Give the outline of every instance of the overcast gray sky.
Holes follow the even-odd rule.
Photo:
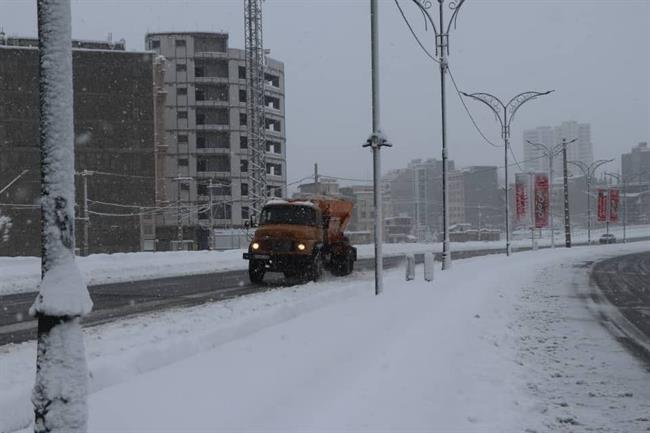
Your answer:
[[[522,130],[572,120],[591,123],[595,159],[618,157],[640,141],[650,140],[650,1],[644,0],[466,0],[451,36],[450,67],[462,91],[486,91],[506,99],[522,91],[555,89],[555,93],[523,105],[512,125],[512,145],[519,159],[523,160]],[[271,49],[271,55],[286,64],[287,161],[289,182],[310,174],[314,162],[319,162],[321,173],[344,177],[371,179],[372,167],[369,151],[360,147],[371,131],[370,108],[369,0],[267,0],[264,4],[264,27],[265,47]],[[422,53],[401,18],[393,0],[380,0],[380,36],[382,125],[394,147],[382,152],[383,171],[404,166],[413,158],[440,158],[440,100],[438,67]],[[243,8],[241,0],[73,0],[73,38],[105,39],[110,32],[115,40],[125,38],[128,49],[143,50],[146,31],[196,30],[229,32],[231,46],[243,48]],[[450,156],[459,165],[502,164],[503,150],[492,148],[477,134],[450,83],[447,92],[449,102],[448,129]],[[9,35],[36,35],[36,0],[2,0],[0,23]],[[486,107],[470,101],[466,102],[484,133],[494,142],[499,141],[499,127]],[[409,0],[399,0],[424,43],[433,50],[433,33],[424,31],[423,20]]]

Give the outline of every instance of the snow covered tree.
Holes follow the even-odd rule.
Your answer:
[[[85,283],[75,262],[74,249],[74,150],[71,15],[70,0],[38,0],[39,67],[41,175],[41,213],[42,277],[37,297],[29,312],[38,318],[37,367],[35,384],[32,396],[35,414],[34,432],[85,432],[87,425],[87,398],[88,373],[80,318],[91,311],[92,305]]]

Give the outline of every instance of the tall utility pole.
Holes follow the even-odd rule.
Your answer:
[[[613,161],[613,158],[608,160],[598,160],[593,162],[592,164],[588,165],[582,161],[567,161],[568,163],[573,165],[577,167],[582,171],[585,178],[587,191],[586,189],[587,200],[586,202],[587,210],[587,222],[588,244],[591,244],[591,207],[590,203],[591,187],[592,180],[594,175],[597,168],[606,163]]]
[[[74,130],[71,23],[70,0],[37,0],[39,47],[39,103],[40,107],[39,138],[41,162],[41,261],[42,279],[39,285],[39,293],[29,312],[38,319],[36,375],[32,398],[34,409],[34,431],[38,433],[86,432],[87,428],[87,404],[88,372],[80,319],[91,311],[92,304],[86,285],[75,261],[74,208],[75,199],[74,164]]]
[[[567,156],[567,142],[565,137],[562,140],[563,168],[563,176],[564,198],[564,212],[565,234],[565,244],[566,248],[570,248],[571,246],[570,214],[569,203],[568,175]]]
[[[383,254],[382,250],[383,238],[382,200],[381,193],[381,169],[380,150],[382,146],[390,146],[381,131],[380,124],[379,74],[378,41],[378,7],[377,0],[370,0],[371,36],[371,78],[372,100],[372,133],[363,147],[371,147],[373,156],[373,181],[374,197],[375,219],[374,241],[375,257],[375,294],[378,295],[383,291]]]
[[[553,168],[553,159],[555,155],[562,151],[562,145],[563,144],[559,143],[552,147],[546,146],[545,144],[532,142],[529,140],[525,140],[530,144],[534,146],[540,147],[544,149],[543,153],[548,159],[548,172],[550,188],[549,213],[551,232],[551,247],[555,248],[554,226],[553,207],[553,175],[554,177]]]
[[[94,175],[94,171],[83,170],[81,174],[83,182],[83,194],[84,198],[83,213],[83,225],[84,229],[83,252],[84,257],[89,255],[89,229],[90,221],[89,217],[88,194],[88,183],[87,179],[89,175]]]
[[[264,102],[265,92],[265,70],[263,38],[262,0],[244,0],[245,38],[245,55],[247,86],[247,98],[246,102],[249,160],[249,196],[251,196],[251,212],[257,219],[267,199],[267,188],[266,167],[265,106]]]
[[[184,182],[189,182],[194,179],[191,177],[182,177],[179,175],[171,180],[177,182],[177,239],[178,243],[177,248],[178,250],[183,249],[183,227],[182,223],[181,200],[181,187]]]
[[[435,35],[436,45],[435,59],[439,65],[440,77],[441,105],[442,174],[442,194],[443,216],[443,237],[442,270],[451,269],[452,261],[450,249],[449,226],[450,216],[449,218],[448,175],[448,154],[447,139],[446,116],[446,87],[445,82],[448,65],[447,57],[449,54],[449,33],[452,23],[455,23],[459,12],[465,0],[453,1],[449,3],[449,8],[453,11],[445,27],[444,10],[444,6],[445,0],[437,0],[439,8],[438,24],[435,23],[428,10],[431,6],[431,2],[427,0],[412,0],[424,15],[426,20],[430,23]]]
[[[209,229],[210,227],[209,237],[210,249],[214,249],[214,216],[213,193],[213,187],[212,178],[210,178],[208,187],[209,193],[209,208],[210,206],[209,215]]]
[[[497,97],[488,93],[476,93],[470,94],[461,92],[464,96],[473,98],[487,105],[494,113],[501,126],[501,135],[504,142],[504,158],[505,162],[504,166],[505,174],[505,221],[506,243],[506,253],[509,257],[511,253],[510,236],[510,214],[509,207],[508,178],[508,155],[510,150],[509,145],[511,123],[515,114],[523,104],[540,96],[550,94],[553,90],[543,92],[532,91],[524,92],[514,96],[506,105]]]

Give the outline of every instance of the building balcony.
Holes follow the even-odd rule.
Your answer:
[[[195,127],[196,130],[213,131],[227,131],[231,130],[231,129],[230,125],[226,124],[196,124]],[[191,129],[193,128],[188,128]]]
[[[197,58],[212,58],[227,59],[231,58],[227,52],[207,51],[203,52],[198,52],[194,51],[194,57]]]
[[[228,77],[205,76],[198,77],[194,76],[194,82],[197,83],[216,83],[235,84],[235,82],[231,82]]]
[[[195,100],[195,106],[198,107],[229,107],[229,101],[217,100],[212,100],[207,99],[203,100]]]

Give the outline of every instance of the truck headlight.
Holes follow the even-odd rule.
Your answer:
[[[255,242],[251,244],[251,246],[253,250],[258,250],[260,246],[259,243]]]
[[[307,246],[303,243],[298,243],[297,248],[299,249],[297,250],[304,251],[306,247]]]

